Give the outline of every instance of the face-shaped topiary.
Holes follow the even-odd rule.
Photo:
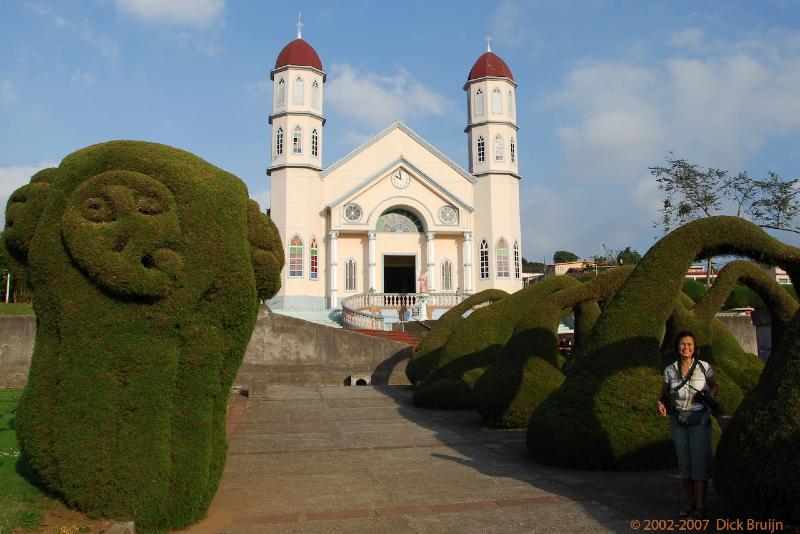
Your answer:
[[[258,297],[267,298],[278,290],[283,254],[275,227],[247,197],[247,189],[239,179],[186,152],[158,144],[118,141],[89,147],[67,156],[51,178],[49,200],[34,221],[31,210],[12,209],[13,228],[25,228],[30,237],[26,260],[39,325],[29,380],[19,406],[17,428],[24,455],[50,487],[79,509],[113,518],[133,519],[144,528],[177,528],[202,518],[221,478],[226,448],[224,419],[228,393],[256,320]],[[10,250],[23,240],[7,232],[4,241]]]

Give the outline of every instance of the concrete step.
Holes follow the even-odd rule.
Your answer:
[[[295,318],[322,325],[334,328],[342,328],[339,318],[340,310],[287,310],[275,309],[271,311],[277,314]]]
[[[378,330],[360,329],[351,331],[373,337],[395,341],[409,345],[413,348],[416,348],[419,344],[421,340],[407,332]]]

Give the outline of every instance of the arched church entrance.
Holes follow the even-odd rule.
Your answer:
[[[400,207],[393,207],[384,212],[379,218],[376,225],[376,231],[381,234],[395,234],[396,238],[383,240],[388,244],[382,255],[382,276],[384,293],[416,293],[417,269],[418,262],[417,258],[420,253],[419,236],[425,232],[421,218],[413,211]]]

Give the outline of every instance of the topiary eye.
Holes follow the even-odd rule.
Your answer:
[[[139,213],[146,215],[156,215],[165,211],[162,203],[157,199],[153,197],[145,195],[138,195],[136,198],[136,208]]]
[[[111,206],[105,198],[99,197],[90,197],[85,200],[82,209],[82,215],[88,220],[95,222],[109,222],[115,220],[115,215]]]

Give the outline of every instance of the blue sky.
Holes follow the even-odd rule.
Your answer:
[[[629,245],[643,253],[654,241],[659,196],[647,167],[663,163],[668,151],[699,164],[764,176],[771,169],[788,178],[800,178],[800,1],[764,0],[758,2],[510,0],[499,2],[429,1],[277,2],[235,0],[152,0],[0,1],[0,205],[39,168],[53,166],[72,151],[94,143],[120,138],[157,141],[185,149],[243,178],[256,201],[268,206],[267,158],[272,91],[268,76],[279,50],[295,36],[297,13],[302,11],[303,36],[319,53],[326,71],[324,165],[329,165],[395,120],[401,120],[466,168],[466,101],[462,88],[472,64],[485,49],[484,36],[492,35],[492,49],[509,64],[516,81],[524,256],[532,260],[550,259],[555,249],[568,249],[584,257],[600,253],[603,244],[616,250]],[[797,245],[793,236],[775,234]]]

